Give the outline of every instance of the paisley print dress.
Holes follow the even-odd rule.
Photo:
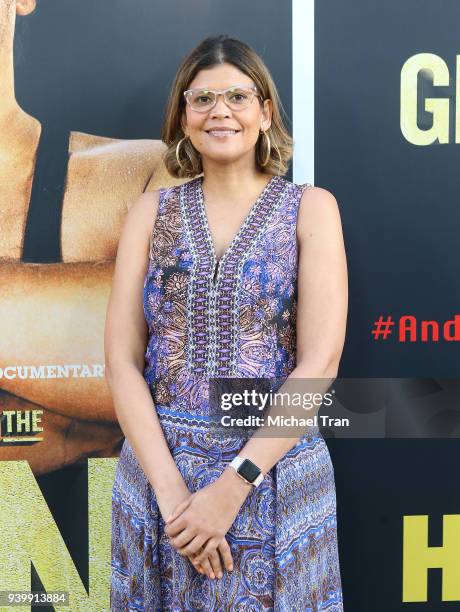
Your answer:
[[[167,444],[191,493],[214,481],[248,440],[243,436],[218,437],[209,428],[209,378],[254,378],[287,377],[296,364],[297,249],[296,232],[297,212],[303,190],[308,187],[275,175],[270,179],[221,259],[217,261],[203,199],[202,176],[181,185],[160,190],[160,201],[152,235],[148,267],[144,284],[143,305],[150,336],[146,347],[144,377],[150,389]],[[263,482],[249,493],[226,536],[233,556],[234,569],[213,580],[197,572],[188,559],[180,555],[169,542],[153,490],[125,438],[117,466],[112,498],[111,611],[263,611],[318,611],[341,612],[343,608],[338,552],[334,471],[326,444],[317,427],[305,434],[265,476]]]

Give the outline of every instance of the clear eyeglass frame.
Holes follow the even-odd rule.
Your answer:
[[[196,88],[187,90],[183,92],[184,98],[194,112],[209,112],[217,103],[218,96],[222,94],[225,104],[232,110],[236,111],[246,109],[253,101],[254,97],[258,97],[262,100],[260,95],[256,86],[240,85],[233,85],[230,87],[222,90],[218,90],[203,88]],[[192,101],[195,94],[201,94],[201,98],[212,93],[209,103],[199,106]],[[247,93],[247,98],[238,102],[231,100],[230,95],[236,91]]]

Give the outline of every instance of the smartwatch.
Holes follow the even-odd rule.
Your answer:
[[[264,476],[259,468],[251,461],[249,459],[236,456],[229,464],[229,466],[233,467],[236,471],[239,476],[248,483],[256,487],[264,480]]]

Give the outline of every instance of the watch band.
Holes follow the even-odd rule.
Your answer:
[[[230,467],[234,468],[238,475],[246,482],[253,485],[255,487],[259,486],[264,479],[264,475],[258,467],[251,461],[249,459],[238,456],[236,456],[229,464]],[[252,474],[256,474],[253,478]]]

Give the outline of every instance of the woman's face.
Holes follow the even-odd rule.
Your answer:
[[[266,100],[262,106],[259,97],[254,97],[251,104],[242,110],[232,110],[226,104],[222,96],[218,96],[216,106],[207,112],[195,112],[187,103],[182,120],[184,133],[189,136],[193,145],[202,156],[203,164],[207,159],[221,163],[229,163],[242,160],[247,157],[248,161],[254,163],[255,157],[255,146],[261,130],[265,130],[270,127],[271,115],[271,100]],[[255,82],[232,64],[224,63],[198,72],[186,89],[202,88],[222,90],[235,85],[255,86]],[[223,127],[236,131],[236,133],[223,136],[213,135],[211,129]]]

